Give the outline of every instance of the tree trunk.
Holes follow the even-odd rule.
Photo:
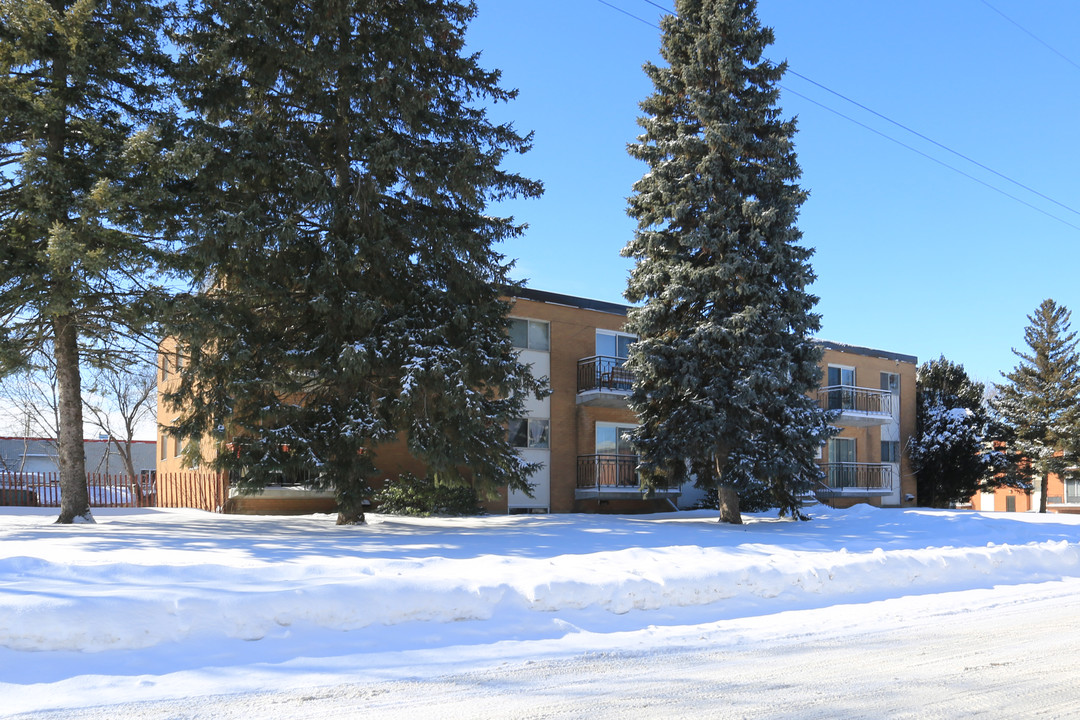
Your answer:
[[[1046,513],[1048,484],[1049,473],[1044,473],[1041,478],[1040,483],[1039,513]]]
[[[116,448],[119,455],[120,455],[130,482],[137,482],[137,473],[133,465],[131,438],[122,443],[114,438],[110,438],[110,440]]]
[[[343,473],[335,482],[335,496],[338,512],[336,525],[359,524],[365,524],[365,517],[362,493],[357,492],[356,483],[349,480],[347,474]]]
[[[70,290],[64,283],[71,282],[69,263],[60,257],[50,257],[49,262],[61,265],[50,269],[54,274],[50,300],[54,304],[64,303],[65,312],[52,317],[53,346],[58,392],[57,426],[58,464],[60,472],[60,514],[56,523],[69,524],[78,519],[87,522],[94,522],[89,505],[83,438],[83,424],[77,324],[70,301],[63,299]],[[49,217],[52,223],[69,224],[67,205],[70,201],[68,188],[63,180],[65,160],[67,106],[59,108],[58,117],[45,124],[46,160],[50,170],[47,190],[50,196]],[[57,44],[51,70],[52,95],[63,103],[68,83],[68,60],[67,45],[62,42]],[[66,2],[51,0],[52,9],[61,17],[66,15]]]
[[[347,525],[366,524],[365,515],[362,509],[350,508],[346,508],[339,506],[339,512],[336,523],[338,525]]]
[[[61,508],[57,523],[69,524],[78,519],[84,522],[95,522],[90,510],[85,465],[80,373],[76,323],[73,315],[60,315],[54,319],[54,353],[56,365],[58,392],[58,461],[60,476]]]
[[[718,486],[718,495],[720,514],[719,522],[724,522],[734,524],[742,524],[741,514],[739,507],[739,499],[737,491],[733,486],[722,484]]]
[[[716,453],[714,458],[717,482],[718,503],[720,512],[719,522],[724,522],[734,524],[742,524],[738,494],[736,488],[732,485],[724,483],[724,472],[728,455],[727,448],[721,448]]]

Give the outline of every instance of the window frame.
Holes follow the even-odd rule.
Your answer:
[[[637,336],[629,333],[598,328],[595,331],[594,348],[596,356],[601,357],[613,357],[620,360],[624,360],[628,358],[628,354],[629,346],[639,339]],[[597,347],[600,336],[613,337],[615,342],[615,353],[610,356],[605,353],[601,353],[599,347]],[[628,340],[626,348],[627,354],[623,355],[619,355],[619,346],[622,339]]]
[[[510,337],[513,348],[524,350],[530,350],[538,352],[550,352],[551,342],[551,322],[544,320],[540,320],[529,318],[510,316],[511,326]],[[518,322],[525,323],[525,346],[519,345],[515,340],[512,328],[514,322]],[[534,339],[533,326],[537,327],[541,326],[545,327],[546,347],[540,347],[534,346],[533,339]]]
[[[599,455],[632,455],[636,456],[637,452],[625,453],[619,452],[619,434],[635,430],[641,425],[622,422],[613,422],[597,421],[594,426],[594,442],[593,446],[594,454]],[[607,429],[612,427],[616,432],[615,441],[615,447],[614,452],[602,452],[599,447],[600,441],[598,434],[601,429]]]
[[[1068,504],[1076,504],[1080,503],[1080,478],[1062,478],[1064,502]],[[1074,490],[1070,491],[1070,485],[1074,486]]]
[[[826,375],[826,379],[828,387],[857,387],[857,376],[855,367],[851,366],[836,364],[828,364]],[[829,375],[833,369],[840,371],[840,382],[836,383],[832,383]],[[844,383],[843,380],[844,371],[850,371],[851,376],[851,380],[850,384]]]
[[[856,438],[842,437],[833,437],[828,439],[827,443],[828,455],[828,464],[839,464],[843,463],[850,464],[858,462],[858,444]],[[839,460],[835,457],[834,448],[842,443],[846,445],[850,445],[852,460]]]
[[[900,373],[896,372],[880,371],[881,380],[880,384],[882,385],[881,390],[889,392],[894,395],[900,395],[900,381],[901,383]],[[895,389],[890,382],[886,388],[885,383],[885,377],[895,378]]]
[[[510,419],[507,427],[508,441],[516,450],[550,450],[551,442],[550,418],[523,417]],[[516,444],[516,433],[512,431],[513,423],[524,423],[525,445]],[[542,439],[542,443],[533,441],[535,436],[538,440]],[[534,431],[534,428],[540,428],[544,429]]]

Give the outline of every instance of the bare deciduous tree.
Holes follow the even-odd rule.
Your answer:
[[[88,395],[84,397],[84,406],[90,421],[103,433],[122,459],[127,474],[131,479],[137,476],[132,456],[132,444],[141,427],[156,417],[156,367],[152,361],[147,361],[125,372],[110,370],[98,370],[93,373]]]

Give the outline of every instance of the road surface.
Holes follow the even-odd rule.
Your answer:
[[[465,672],[392,681],[340,682],[299,691],[203,697],[34,714],[34,718],[97,720],[108,718],[232,718],[243,720],[290,718],[655,718],[836,718],[1077,717],[1080,710],[1080,586],[1076,580],[914,597],[781,613],[680,629],[669,647],[636,650],[646,629],[606,644],[613,650],[532,661],[509,662]]]

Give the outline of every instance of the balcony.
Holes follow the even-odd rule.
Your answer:
[[[599,407],[626,408],[626,400],[632,389],[633,374],[622,366],[626,359],[607,356],[595,356],[579,360],[577,368],[577,403]]]
[[[622,454],[592,454],[578,457],[577,470],[577,484],[575,492],[575,499],[620,499],[641,500],[644,496],[636,470],[638,459],[636,455]],[[655,497],[677,497],[680,493],[680,487],[669,487],[655,489]]]
[[[893,491],[893,467],[886,463],[824,463],[820,465],[825,476],[814,493],[819,499],[841,497],[869,497],[890,495]]]
[[[835,423],[842,426],[855,427],[867,427],[888,424],[894,420],[893,409],[894,396],[890,391],[843,385],[823,387],[818,392],[818,405],[827,410],[840,411]]]

